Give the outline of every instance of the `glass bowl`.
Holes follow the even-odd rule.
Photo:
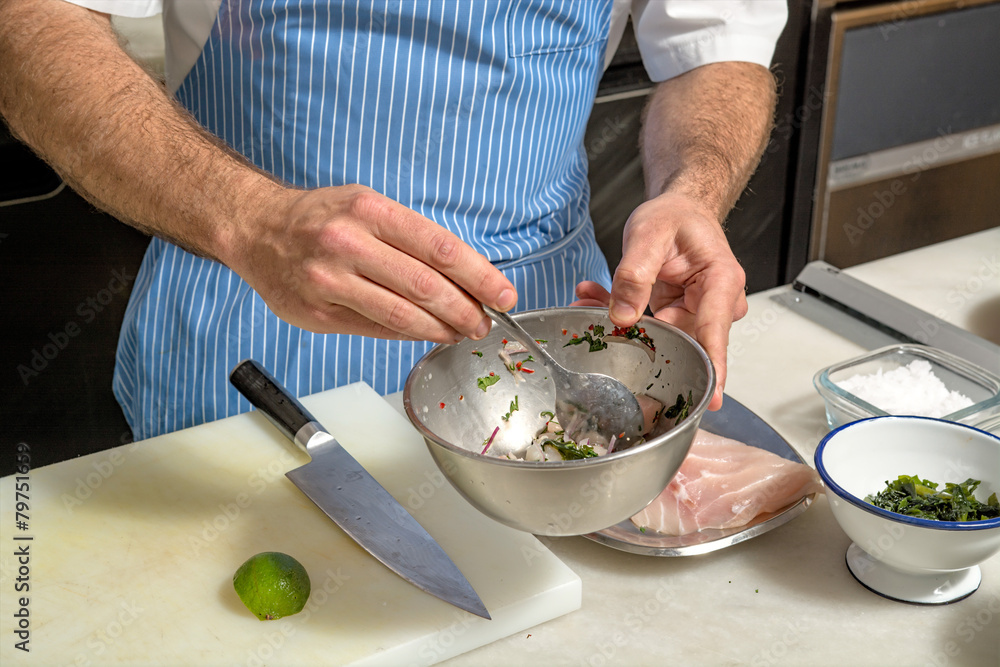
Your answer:
[[[934,375],[940,379],[949,390],[958,392],[970,398],[974,404],[939,418],[965,424],[993,433],[1000,433],[1000,378],[993,374],[961,358],[941,350],[917,344],[899,344],[879,349],[858,357],[822,369],[814,377],[814,385],[824,400],[828,425],[832,429],[860,419],[889,415],[887,411],[862,399],[837,384],[853,376],[873,374],[880,370],[884,373],[909,364],[915,360],[924,360],[930,363]]]

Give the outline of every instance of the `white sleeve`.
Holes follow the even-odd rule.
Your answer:
[[[162,12],[162,0],[64,0],[66,1],[99,12],[112,15],[134,18],[142,18],[152,16]]]
[[[728,61],[741,61],[757,63],[769,67],[776,43],[784,27],[788,13],[786,0],[633,0],[631,12],[637,40],[646,70],[653,81],[663,81],[705,64]]]

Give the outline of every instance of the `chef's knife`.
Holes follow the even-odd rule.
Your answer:
[[[308,453],[312,460],[306,465],[286,473],[287,477],[356,542],[393,571],[419,588],[453,605],[487,619],[491,618],[482,601],[454,563],[432,537],[315,419],[277,380],[256,361],[249,359],[237,364],[230,376],[231,383],[285,435]]]

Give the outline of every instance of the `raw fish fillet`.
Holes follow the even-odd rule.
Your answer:
[[[787,460],[765,450],[709,433],[699,429],[688,454],[679,470],[666,489],[632,520],[638,527],[669,535],[679,536],[710,528],[723,529],[745,525],[759,514],[778,510],[809,494],[823,491],[822,483],[816,472],[809,466]]]

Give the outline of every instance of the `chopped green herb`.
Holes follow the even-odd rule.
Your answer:
[[[984,503],[975,498],[974,492],[981,482],[970,478],[960,484],[946,482],[944,490],[937,490],[938,484],[916,476],[900,475],[894,482],[887,481],[885,489],[876,494],[867,496],[865,501],[877,507],[908,516],[943,521],[975,521],[1000,517],[1000,503],[995,492]]]
[[[627,328],[617,327],[614,328],[611,335],[636,340],[647,346],[650,350],[655,352],[655,347],[651,338],[646,334],[645,329],[636,324]]]
[[[651,384],[647,385],[646,390],[647,391],[652,387],[654,383],[649,383]]]
[[[574,337],[564,344],[564,347],[581,344],[585,342],[589,343],[589,351],[594,352],[602,350],[607,348],[607,343],[603,342],[604,334],[604,327],[600,325],[591,325],[590,330],[584,332],[582,336]]]
[[[559,440],[547,439],[541,444],[546,445],[551,445],[557,449],[562,455],[564,459],[569,460],[589,458],[598,456],[597,452],[589,445],[580,445],[576,443],[568,442],[560,438]],[[563,432],[559,432],[560,436]]]
[[[549,411],[544,411],[540,412],[540,417],[545,417],[550,420],[555,419],[555,415],[553,412]]]
[[[692,393],[689,391],[686,401],[681,394],[678,394],[676,403],[665,410],[662,416],[673,419],[676,418],[674,425],[678,424],[686,418],[689,414],[690,409],[693,405]]]
[[[472,353],[473,354],[481,358],[483,357],[483,353],[481,351],[477,350],[473,350]]]
[[[490,375],[478,378],[477,381],[477,385],[481,390],[485,392],[489,386],[496,384],[500,380],[500,376],[492,373]]]
[[[643,526],[639,528],[639,530],[641,533],[645,533],[646,532],[646,528],[647,527]]]
[[[518,397],[516,394],[514,400],[510,404],[510,408],[506,415],[501,418],[505,421],[508,421],[512,413],[519,410],[519,404]]]

